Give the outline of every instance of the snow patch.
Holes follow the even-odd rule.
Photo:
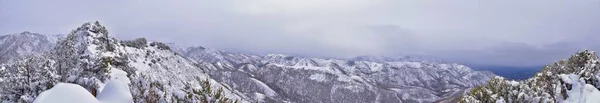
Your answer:
[[[327,79],[326,75],[318,73],[316,74],[314,74],[310,75],[309,79],[314,80],[319,82],[323,82],[327,81]]]
[[[183,91],[179,90],[177,91],[175,91],[174,94],[176,98],[180,99],[184,99],[186,96],[188,94]]]
[[[350,82],[353,80],[351,78],[344,76],[338,76],[338,78],[336,80],[344,82]]]
[[[365,88],[362,87],[357,85],[347,85],[342,87],[345,89],[347,89],[353,91],[351,92],[356,92],[356,93],[364,91]]]
[[[358,81],[364,81],[366,80],[362,79],[362,77],[354,75],[349,77],[352,79]]]
[[[3,71],[7,69],[3,66],[0,66],[0,71]],[[0,78],[0,82],[3,82],[5,80],[2,78]],[[1,96],[1,95],[0,94],[0,96]]]
[[[520,83],[516,81],[510,80],[512,81],[507,82],[513,86],[518,86]]]
[[[267,96],[272,97],[276,96],[277,94],[276,92],[269,87],[264,83],[256,79],[252,78],[250,79],[252,80],[260,85],[263,90],[263,91]]]
[[[264,102],[264,100],[266,97],[264,94],[260,93],[254,93],[256,99],[260,101],[260,102]]]

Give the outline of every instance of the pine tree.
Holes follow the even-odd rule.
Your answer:
[[[29,56],[24,59],[16,62],[12,65],[13,71],[6,69],[0,70],[0,75],[4,80],[0,80],[1,85],[0,86],[0,99],[15,102],[32,102],[35,97],[42,92],[54,86],[59,80],[60,76],[56,75],[56,72],[52,66],[54,63],[53,61],[43,56]]]

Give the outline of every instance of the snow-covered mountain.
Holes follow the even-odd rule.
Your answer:
[[[8,49],[4,51],[10,53],[18,51],[29,50],[35,56],[18,56],[25,59],[9,59],[15,63],[0,64],[0,91],[0,101],[15,102],[32,102],[37,95],[59,83],[64,82],[78,84],[92,93],[102,91],[106,82],[113,80],[121,80],[129,85],[134,102],[198,102],[202,101],[255,102],[279,103],[284,102],[304,103],[323,102],[327,103],[332,102],[366,103],[379,102],[389,103],[394,102],[434,102],[441,99],[459,96],[467,89],[485,83],[495,75],[490,72],[475,71],[466,66],[452,63],[441,62],[437,60],[418,57],[405,57],[395,58],[368,56],[362,56],[350,59],[329,59],[300,57],[281,54],[257,55],[234,53],[201,47],[184,47],[173,44],[164,44],[160,42],[149,42],[143,38],[123,41],[110,37],[107,30],[103,26],[97,23],[86,23],[59,40],[58,36],[46,35],[36,36],[30,40],[24,37],[0,41],[0,44],[11,44],[6,42],[19,41],[23,38],[23,43],[13,43],[11,47],[31,48],[33,46],[43,46],[48,48],[38,50],[26,49]],[[33,41],[43,41],[34,45]]]
[[[487,84],[473,89],[459,100],[462,102],[467,103],[600,103],[600,77],[600,62],[596,52],[585,50],[584,51],[580,51],[565,60],[561,60],[545,66],[542,70],[538,72],[531,78],[521,81],[509,81],[499,77],[493,79]]]
[[[52,51],[49,53],[40,54],[40,56],[30,56],[11,64],[0,64],[0,101],[5,102],[33,102],[39,94],[59,83],[72,83],[80,85],[89,91],[93,94],[103,90],[104,84],[111,80],[121,80],[129,85],[131,93],[135,102],[141,103],[150,102],[198,102],[202,101],[213,102],[249,102],[252,100],[227,86],[213,80],[209,76],[206,72],[187,59],[169,50],[169,47],[159,42],[155,42],[147,43],[145,39],[138,39],[134,41],[120,41],[114,38],[109,37],[108,32],[105,27],[96,22],[94,23],[86,23],[71,32],[64,40],[60,40]]]
[[[47,52],[53,48],[58,39],[63,37],[63,35],[49,35],[27,32],[23,32],[21,33],[5,35],[0,36],[0,50],[0,63],[5,63],[10,61],[14,61],[18,59],[20,59],[28,55],[41,54],[45,52]]]
[[[433,102],[440,99],[461,95],[463,91],[471,87],[484,83],[495,75],[490,72],[474,71],[466,66],[457,64],[436,62],[439,60],[428,60],[408,57],[404,58],[391,58],[364,56],[346,60],[342,59],[333,59],[311,58],[291,56],[282,54],[271,54],[262,56],[227,52],[201,47],[194,47],[184,48],[173,45],[180,54],[192,60],[197,61],[199,67],[207,68],[211,76],[220,82],[227,84],[248,96],[253,97],[261,101],[270,102],[342,102],[361,103],[384,102]]]

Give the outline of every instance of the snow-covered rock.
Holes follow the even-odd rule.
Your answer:
[[[97,99],[102,102],[105,103],[133,103],[133,98],[130,92],[129,87],[127,83],[125,83],[121,80],[115,79],[117,80],[112,80],[106,84],[103,90],[97,95]],[[121,78],[124,79],[129,79],[127,78]]]
[[[41,65],[29,66],[19,66],[15,64],[9,64],[6,70],[0,72],[0,78],[9,80],[3,80],[1,84],[25,84],[23,85],[0,85],[0,89],[8,89],[0,91],[0,101],[11,102],[31,102],[37,95],[38,91],[50,89],[45,87],[51,87],[60,82],[74,83],[93,93],[101,93],[98,99],[105,100],[114,100],[109,98],[114,98],[118,101],[149,102],[194,102],[204,100],[208,100],[208,102],[239,102],[246,103],[250,100],[254,101],[227,86],[217,82],[209,76],[203,68],[199,68],[194,62],[170,50],[169,47],[159,42],[152,42],[148,44],[144,42],[135,47],[123,44],[118,40],[108,35],[108,30],[98,22],[86,23],[74,30],[64,39],[60,39],[54,48],[48,53],[42,53],[42,60],[48,60],[36,62]],[[29,76],[31,70],[39,70],[39,74],[30,74],[32,75],[41,75],[46,80],[40,80],[42,84],[34,83],[25,79],[19,79]],[[186,90],[185,98],[176,98],[176,94],[181,90]],[[134,99],[124,99],[126,93],[120,92],[119,91],[130,91],[130,96]],[[200,93],[194,92],[208,87],[215,89]],[[27,90],[26,94],[19,92],[7,91],[10,90],[18,91],[22,89]],[[114,95],[103,94],[105,93],[118,93]],[[202,81],[206,81],[206,85],[202,85]],[[33,67],[39,67],[45,69],[38,69]]]
[[[95,97],[87,90],[79,85],[75,84],[67,83],[59,83],[52,88],[43,92],[35,98],[34,103],[133,103],[133,98],[130,92],[128,85],[124,83],[120,80],[112,80],[106,84],[105,89],[99,93],[97,97]]]
[[[48,90],[43,92],[38,96],[37,97],[33,103],[100,103],[93,95],[84,88],[76,84],[64,83],[59,83],[51,89]]]
[[[567,103],[599,103],[600,101],[600,92],[597,88],[592,85],[588,84],[586,84],[584,80],[580,80],[580,76],[573,74],[562,74],[558,76],[567,84],[571,84],[571,90],[567,90],[566,92],[569,97],[562,102]]]

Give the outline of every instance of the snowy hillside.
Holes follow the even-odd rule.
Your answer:
[[[148,43],[143,39],[139,39],[132,41],[120,41],[110,37],[105,27],[96,22],[94,23],[86,23],[80,27],[72,31],[64,40],[60,40],[54,49],[49,53],[44,53],[39,56],[29,56],[12,64],[3,64],[0,73],[0,90],[0,100],[4,102],[32,102],[41,93],[59,83],[73,83],[79,85],[84,88],[92,94],[95,94],[104,89],[104,84],[112,80],[118,80],[127,84],[135,102],[197,102],[201,101],[216,102],[249,102],[250,99],[240,95],[229,87],[222,85],[209,77],[203,70],[197,67],[190,61],[169,50],[169,47],[159,42],[154,42]],[[103,96],[98,95],[100,100]]]
[[[464,65],[436,62],[438,60],[428,60],[408,57],[395,59],[363,56],[348,60],[312,58],[298,57],[280,54],[271,54],[263,56],[227,52],[201,47],[194,47],[184,48],[174,45],[182,55],[198,62],[198,66],[207,68],[212,77],[218,81],[226,84],[238,90],[249,97],[253,97],[261,101],[270,102],[337,102],[341,101],[346,102],[362,102],[366,103],[375,102],[433,102],[440,99],[447,98],[459,95],[465,90],[471,87],[484,83],[494,76],[494,74],[487,72],[474,71]]]
[[[586,50],[579,52],[565,60],[561,60],[546,66],[540,71],[536,73],[533,77],[523,81],[508,81],[499,77],[493,79],[486,85],[472,89],[469,93],[461,98],[461,102],[470,103],[523,103],[536,103],[541,102],[545,103],[549,102],[568,103],[599,103],[600,91],[599,93],[600,83],[600,63],[598,57],[595,52]]]
[[[47,35],[35,33],[27,32],[21,32],[23,33],[4,35],[0,36],[0,50],[0,63],[6,63],[10,61],[14,61],[22,58],[28,55],[43,54],[41,53],[47,52],[52,49],[59,38],[63,38],[63,35]]]

